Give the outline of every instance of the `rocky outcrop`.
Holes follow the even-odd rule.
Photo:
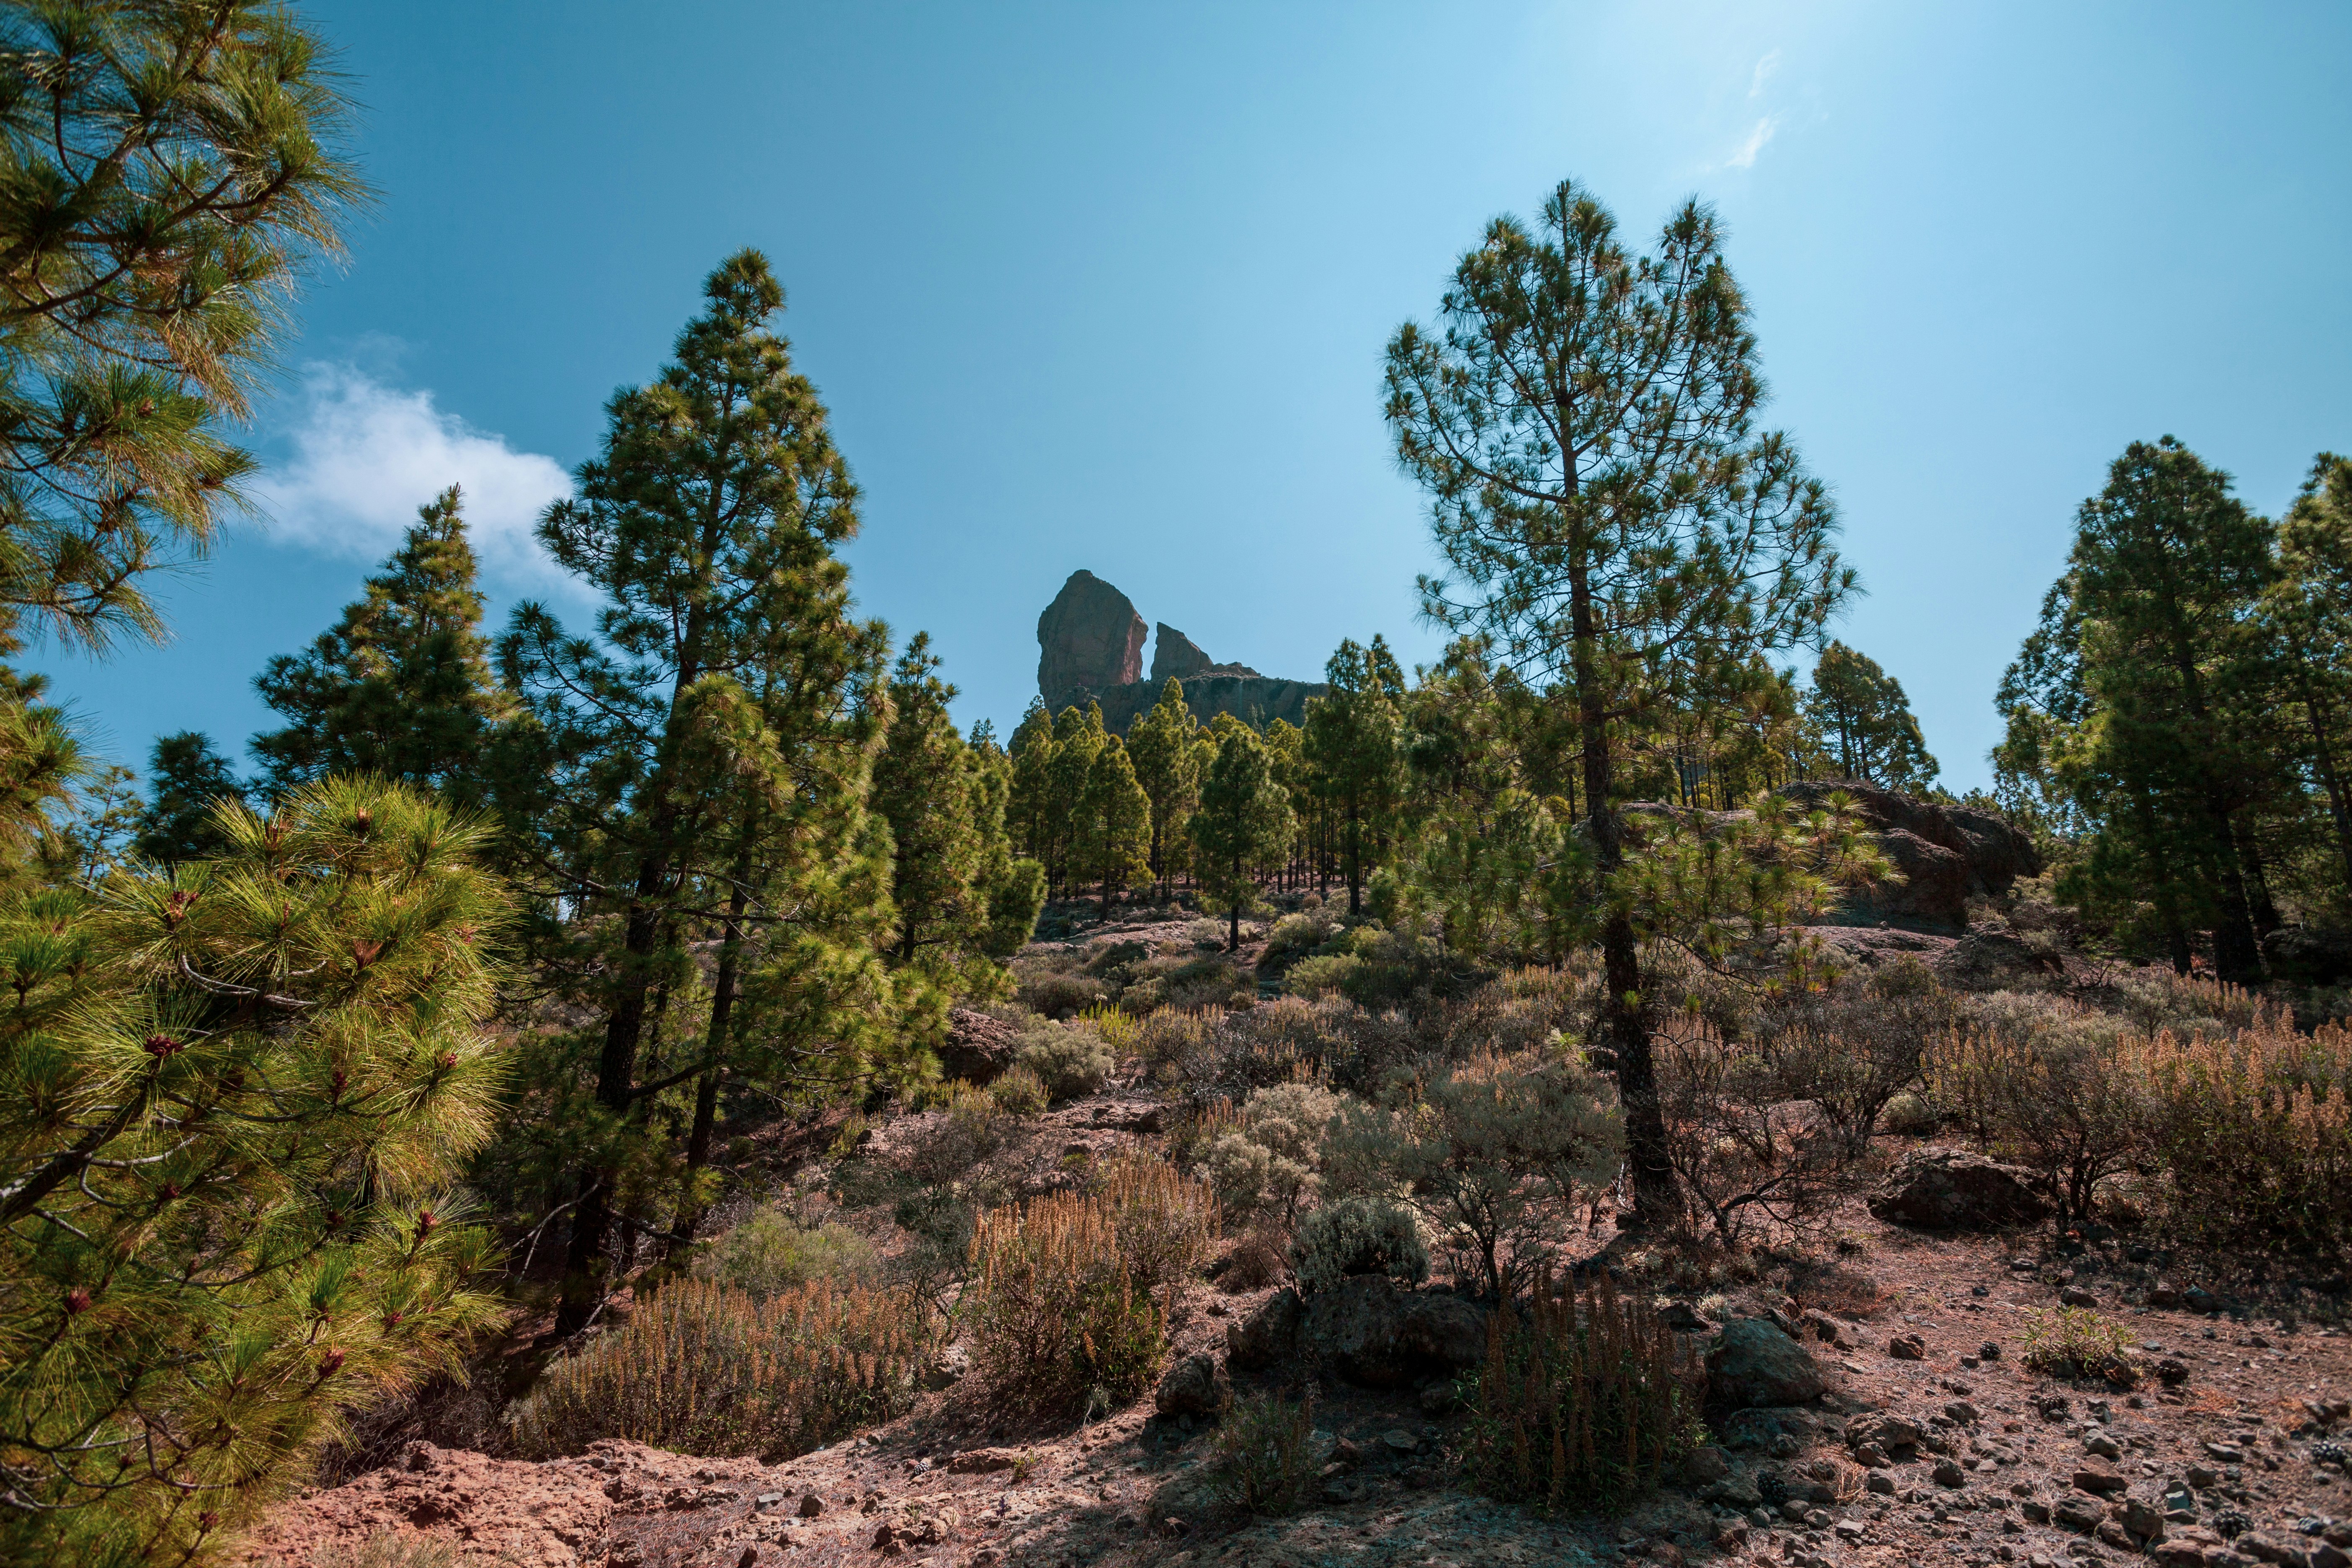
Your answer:
[[[1181,680],[1186,706],[1204,724],[1220,713],[1228,713],[1259,727],[1278,717],[1294,725],[1304,726],[1307,700],[1326,693],[1327,685],[1255,675],[1210,673]],[[1076,701],[1093,700],[1101,706],[1106,728],[1120,734],[1160,700],[1164,683],[1144,682],[1081,693]]]
[[[961,1006],[950,1009],[948,1038],[937,1050],[943,1078],[983,1086],[994,1080],[1010,1065],[1018,1047],[1019,1033],[1013,1026],[986,1014]]]
[[[1119,735],[1159,701],[1168,679],[1182,680],[1187,707],[1203,723],[1227,713],[1260,728],[1277,718],[1303,727],[1307,700],[1328,689],[1323,684],[1267,677],[1243,664],[1217,662],[1177,629],[1160,622],[1150,679],[1142,679],[1141,653],[1146,625],[1124,593],[1085,570],[1074,573],[1039,619],[1039,693],[1049,713],[1094,702],[1101,708],[1105,726]]]
[[[2028,836],[1988,813],[1915,797],[1851,780],[1810,780],[1785,785],[1779,794],[1806,809],[1822,806],[1833,792],[1846,795],[1892,866],[1895,876],[1853,891],[1826,923],[1857,925],[1906,920],[1958,929],[1965,927],[1969,897],[1999,898],[2018,878],[2037,875],[2042,868],[2040,858]]]
[[[1999,1229],[2040,1223],[2050,1212],[2046,1183],[2034,1173],[1964,1151],[1931,1147],[1905,1154],[1868,1202],[1869,1213],[1882,1221],[1917,1229],[1936,1231]]]
[[[1371,1388],[1408,1386],[1433,1375],[1454,1375],[1482,1363],[1486,1349],[1486,1313],[1469,1302],[1449,1293],[1399,1291],[1394,1281],[1380,1274],[1347,1278],[1334,1289],[1319,1292],[1307,1301],[1303,1328],[1306,1340],[1323,1359],[1349,1381]]]
[[[1178,1361],[1162,1377],[1155,1391],[1155,1410],[1161,1415],[1214,1415],[1223,1411],[1231,1399],[1231,1385],[1224,1367],[1211,1354],[1193,1354]]]
[[[1172,626],[1163,622],[1157,624],[1154,632],[1154,650],[1150,679],[1154,684],[1160,684],[1170,679],[1182,679],[1209,669],[1216,663],[1206,652]]]
[[[1050,711],[1082,700],[1085,692],[1139,682],[1146,625],[1126,595],[1084,569],[1073,573],[1039,618],[1037,633],[1040,645],[1039,689]]]
[[[2272,977],[2290,984],[2316,986],[2342,984],[2352,978],[2352,931],[2288,925],[2263,936],[2262,948],[2264,963]]]

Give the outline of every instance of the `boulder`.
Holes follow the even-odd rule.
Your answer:
[[[1905,1154],[1868,1201],[1869,1213],[1882,1221],[1930,1231],[1996,1229],[2040,1223],[2051,1211],[2045,1181],[2032,1172],[1965,1151],[1931,1147]]]
[[[1883,920],[1913,920],[1957,929],[1966,927],[1966,900],[1972,896],[1999,898],[2020,878],[2036,875],[2042,868],[2040,857],[2028,836],[1990,814],[1939,804],[1851,780],[1812,780],[1786,784],[1779,793],[1809,810],[1822,805],[1832,792],[1843,792],[1892,863],[1898,879],[1868,885],[1848,897],[1830,924],[1872,924]]]
[[[2290,926],[2269,932],[2261,942],[2264,964],[2273,979],[2302,985],[2337,985],[2352,980],[2352,931]]]
[[[1213,1415],[1222,1412],[1230,1400],[1231,1387],[1225,1370],[1212,1354],[1197,1353],[1181,1359],[1163,1376],[1155,1391],[1155,1408],[1160,1415]]]
[[[1384,1274],[1345,1278],[1335,1289],[1319,1292],[1306,1303],[1303,1329],[1307,1342],[1344,1378],[1364,1386],[1380,1388],[1408,1387],[1435,1374],[1458,1373],[1483,1363],[1486,1347],[1486,1314],[1457,1296],[1402,1290]]]
[[[1156,625],[1154,632],[1154,648],[1150,680],[1157,685],[1170,679],[1183,679],[1213,668],[1215,661],[1182,633],[1163,622]]]
[[[963,1079],[978,1086],[992,1082],[1011,1065],[1017,1047],[1018,1033],[1012,1026],[986,1014],[958,1006],[950,1010],[949,1039],[937,1050],[944,1078]]]
[[[2003,932],[1974,931],[1962,938],[1935,961],[1934,968],[1946,982],[1964,989],[1983,990],[2012,988],[2023,981],[2045,975],[2063,975],[2063,961],[2054,952],[2037,949],[2019,938]]]
[[[1090,689],[1120,686],[1139,681],[1146,625],[1124,593],[1084,569],[1073,573],[1038,620],[1037,633],[1041,652],[1038,674],[1039,689],[1049,711],[1056,711]]]
[[[1826,1386],[1810,1352],[1766,1320],[1749,1318],[1731,1320],[1710,1345],[1706,1357],[1710,1395],[1718,1403],[1734,1407],[1792,1405],[1805,1404],[1819,1396]]]
[[[1227,1326],[1227,1358],[1232,1367],[1261,1370],[1294,1356],[1301,1321],[1301,1300],[1297,1290],[1286,1287],[1275,1292],[1246,1319]]]

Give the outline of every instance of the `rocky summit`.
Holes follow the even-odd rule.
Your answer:
[[[1307,701],[1327,689],[1323,684],[1268,677],[1243,664],[1217,661],[1188,637],[1164,622],[1157,623],[1150,679],[1141,678],[1145,623],[1125,594],[1083,568],[1072,574],[1039,619],[1039,694],[1049,713],[1092,701],[1100,706],[1106,728],[1120,734],[1158,701],[1167,679],[1182,680],[1187,706],[1202,721],[1226,712],[1259,727],[1277,718],[1303,726]]]

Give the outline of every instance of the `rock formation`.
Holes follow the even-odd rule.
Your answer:
[[[1209,669],[1215,663],[1206,652],[1176,629],[1164,622],[1157,623],[1154,633],[1154,651],[1150,679],[1155,685],[1171,678],[1182,679]]]
[[[1093,701],[1100,705],[1107,729],[1121,735],[1158,701],[1168,679],[1181,679],[1190,711],[1204,722],[1226,712],[1260,728],[1277,717],[1294,725],[1304,725],[1307,700],[1327,690],[1323,684],[1266,677],[1243,664],[1213,662],[1208,654],[1174,627],[1160,623],[1150,679],[1142,679],[1140,653],[1146,626],[1124,594],[1086,570],[1074,573],[1039,620],[1039,691],[1049,713]]]
[[[1147,626],[1125,594],[1084,569],[1073,573],[1039,618],[1037,633],[1040,645],[1039,689],[1051,711],[1084,699],[1079,694],[1140,681],[1141,654]]]
[[[1860,889],[1847,898],[1829,923],[1874,923],[1880,921],[1916,921],[1950,928],[1965,928],[1969,897],[2000,897],[2017,878],[2039,874],[2042,863],[2028,836],[1990,814],[1903,795],[1855,781],[1800,781],[1778,792],[1806,809],[1821,805],[1833,791],[1846,794],[1897,874],[1893,879]]]

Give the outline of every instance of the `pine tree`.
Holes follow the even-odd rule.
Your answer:
[[[576,1190],[561,1326],[574,1331],[600,1300],[611,1224],[651,1096],[688,1079],[712,1085],[740,1044],[757,1047],[749,1072],[835,1075],[862,1071],[906,1043],[878,954],[892,926],[887,829],[866,812],[872,759],[887,716],[885,629],[850,620],[846,574],[833,550],[856,533],[856,490],[813,385],[793,368],[788,343],[768,327],[783,297],[762,256],[748,249],[727,259],[705,282],[706,310],[680,332],[674,361],[653,384],[614,395],[602,455],[579,468],[576,497],[551,506],[538,533],[554,559],[605,595],[594,640],[568,636],[542,605],[521,605],[499,650],[506,684],[530,705],[507,744],[493,795],[522,847],[516,862],[543,902],[615,915],[618,944],[580,966],[605,1018],[593,1070],[598,1117]],[[731,984],[714,987],[709,1022],[682,1067],[642,1059],[673,985],[694,983],[681,943],[705,920],[720,924],[749,973],[741,1001],[765,1021],[756,1033],[735,1018]],[[761,954],[740,954],[744,921],[756,917],[767,933]]]
[[[1816,665],[1804,707],[1825,756],[1843,777],[1898,791],[1923,793],[1932,783],[1939,769],[1928,752],[1901,684],[1868,657],[1834,639],[1824,647]]]
[[[6,174],[0,178],[0,407],[8,458],[0,476],[0,614],[9,633],[27,616],[64,640],[100,649],[122,632],[152,637],[162,622],[142,583],[160,564],[207,550],[256,464],[227,437],[287,326],[297,281],[311,261],[338,250],[338,215],[366,193],[339,145],[349,131],[352,106],[319,41],[289,9],[259,0],[177,5],[68,0],[0,12],[0,127]]]
[[[12,1008],[0,1029],[0,1062],[15,1089],[0,1099],[0,1562],[78,1568],[216,1559],[261,1506],[290,1486],[350,1412],[454,1369],[470,1336],[501,1314],[472,1283],[491,1259],[488,1240],[448,1190],[490,1132],[504,1055],[483,1027],[496,1001],[488,949],[506,912],[499,887],[478,865],[486,833],[432,800],[371,783],[333,782],[296,791],[266,820],[232,803],[221,807],[222,858],[169,872],[144,867],[116,873],[95,890],[37,889],[0,901]]]
[[[1032,875],[1015,871],[1003,837],[1004,787],[1001,752],[965,744],[948,710],[957,689],[940,679],[927,634],[918,634],[902,655],[890,680],[892,719],[875,768],[872,805],[890,825],[894,845],[893,899],[898,916],[893,959],[902,966],[925,959],[961,994],[995,994],[1002,985],[1000,921],[1015,922]],[[1024,890],[1007,896],[1006,881],[1018,880]]]
[[[2352,715],[2352,459],[2324,452],[2277,530],[2279,572],[2268,596],[2267,619],[2284,670],[2282,685],[2307,740],[2310,763],[2326,807],[2336,851],[2336,903],[2352,900],[2352,758],[2345,726]]]
[[[1382,640],[1376,636],[1370,649],[1345,639],[1325,667],[1328,693],[1309,702],[1305,740],[1310,790],[1329,806],[1348,887],[1350,917],[1361,915],[1364,882],[1392,827],[1403,784],[1402,737],[1399,705],[1404,694],[1402,675]]]
[[[1188,823],[1204,902],[1228,912],[1230,951],[1238,949],[1240,915],[1258,901],[1257,868],[1283,854],[1296,827],[1284,789],[1275,782],[1263,743],[1244,724],[1213,725],[1217,749],[1202,782],[1199,808]]]
[[[1150,801],[1151,830],[1150,866],[1160,885],[1160,897],[1164,902],[1175,866],[1186,842],[1183,826],[1197,805],[1200,779],[1196,745],[1200,725],[1186,705],[1181,682],[1172,677],[1164,685],[1157,704],[1131,725],[1126,745],[1137,779]]]
[[[1723,694],[1756,679],[1759,654],[1812,640],[1853,583],[1832,549],[1833,509],[1785,437],[1753,428],[1763,393],[1746,304],[1726,264],[1714,214],[1692,203],[1669,218],[1652,254],[1628,255],[1607,209],[1571,183],[1551,195],[1536,228],[1500,217],[1460,263],[1442,300],[1443,334],[1404,325],[1388,345],[1386,412],[1404,466],[1432,492],[1435,536],[1454,575],[1423,582],[1423,610],[1443,626],[1487,638],[1490,657],[1568,709],[1577,728],[1583,807],[1602,895],[1596,921],[1603,961],[1601,1030],[1616,1053],[1639,1207],[1663,1216],[1679,1211],[1650,1047],[1656,994],[1641,971],[1641,927],[1625,886],[1629,751],[1658,734],[1654,706],[1662,692]]]
[[[1102,919],[1108,921],[1112,896],[1139,875],[1148,875],[1151,821],[1151,802],[1138,781],[1126,748],[1118,736],[1106,736],[1096,754],[1081,800],[1076,862],[1088,880],[1099,886]]]
[[[173,865],[214,858],[226,852],[229,843],[215,808],[223,801],[243,805],[247,790],[236,778],[231,764],[201,731],[184,731],[158,738],[151,753],[148,805],[141,815],[131,847],[134,853],[150,860]]]
[[[2073,764],[2085,789],[2127,796],[2141,862],[2161,860],[2208,889],[2216,969],[2224,979],[2244,983],[2261,978],[2256,923],[2263,870],[2239,815],[2265,788],[2271,753],[2254,612],[2272,578],[2269,530],[2230,493],[2230,480],[2168,436],[2155,444],[2135,443],[2112,465],[2107,486],[2081,508],[2067,582],[2080,631],[2079,674],[2099,713],[2088,749]]]
[[[1074,706],[1065,708],[1054,721],[1054,746],[1046,776],[1042,816],[1047,851],[1042,858],[1047,868],[1049,891],[1066,895],[1081,872],[1079,863],[1086,793],[1096,760],[1107,739],[1098,704],[1090,701],[1083,713]]]
[[[483,603],[457,486],[420,509],[419,521],[338,623],[302,655],[275,657],[254,684],[265,701],[288,721],[285,728],[255,735],[249,747],[263,763],[262,792],[272,796],[329,774],[363,773],[445,794],[462,804],[479,800],[484,784],[480,773],[489,732],[510,708],[491,673],[479,627]]]

